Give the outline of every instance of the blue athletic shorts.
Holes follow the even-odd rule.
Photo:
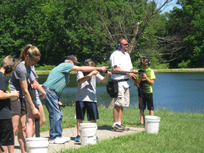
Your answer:
[[[96,120],[100,118],[99,117],[97,106],[97,103],[93,102],[85,102],[77,101],[76,104],[76,119],[79,119],[84,120],[85,112],[86,110],[87,112],[87,117],[88,121],[92,120]]]

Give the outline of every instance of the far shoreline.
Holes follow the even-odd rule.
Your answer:
[[[182,68],[180,69],[154,69],[153,68],[154,72],[159,73],[166,73],[164,72],[171,73],[171,72],[174,73],[189,72],[204,72],[204,68]],[[52,71],[50,70],[36,70],[36,73],[39,75],[50,75],[48,74]],[[71,72],[71,74],[76,74],[76,72]]]

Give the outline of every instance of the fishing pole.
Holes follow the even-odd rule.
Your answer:
[[[32,100],[35,107],[35,108],[39,110],[39,108],[36,102],[36,96],[35,89],[30,86],[29,87],[28,89]],[[35,135],[36,137],[40,137],[40,118],[39,120],[40,116],[39,118],[35,118]]]
[[[144,74],[144,72],[139,72],[125,71],[117,71],[109,70],[105,70],[107,71],[103,73],[106,73],[111,72],[112,74],[125,75],[128,73],[140,74]],[[98,72],[102,73],[104,72],[100,71]]]
[[[39,118],[35,118],[35,131],[36,137],[40,137],[40,122]],[[36,102],[33,101],[34,106],[39,110],[39,108]]]
[[[142,108],[141,111],[142,109],[141,114],[143,117],[143,123],[145,127],[145,122],[144,109],[143,111],[144,107],[142,95],[142,92],[140,87],[138,87],[139,95],[140,99],[139,97],[139,104],[140,106],[138,107]]]

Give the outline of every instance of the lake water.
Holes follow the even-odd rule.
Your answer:
[[[153,87],[153,97],[155,110],[163,107],[170,111],[177,112],[195,112],[204,113],[204,73],[200,73],[196,72],[197,73],[156,73],[155,83]],[[75,103],[76,97],[77,88],[76,75],[72,74],[70,80],[71,80],[68,86],[64,89],[60,99],[65,105],[71,105]],[[106,93],[106,84],[97,84],[97,92],[98,106],[103,105],[107,108],[112,100],[110,96]],[[125,109],[129,109],[138,106],[138,93],[137,88],[131,79],[130,98],[130,107]],[[43,83],[47,78],[46,74],[39,77],[39,83]]]

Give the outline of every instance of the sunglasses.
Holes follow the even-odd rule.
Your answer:
[[[32,58],[31,56],[30,60],[35,63],[39,62],[40,60],[40,58],[37,60],[32,59]]]
[[[123,44],[121,45],[127,46],[129,44]]]

